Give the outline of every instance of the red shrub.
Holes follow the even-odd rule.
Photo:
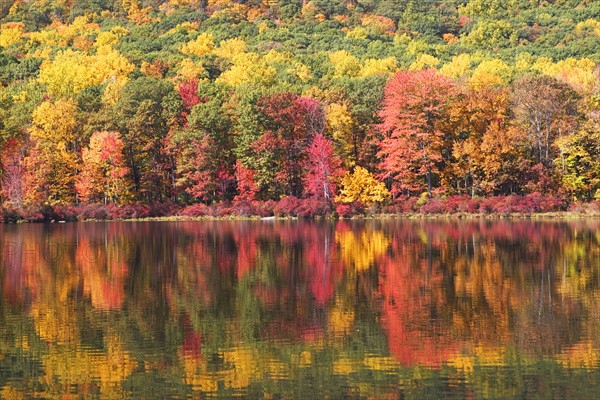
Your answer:
[[[201,203],[190,205],[180,210],[178,215],[190,217],[198,217],[210,215],[211,211],[209,207]]]
[[[300,205],[300,200],[293,196],[289,196],[283,198],[278,202],[274,208],[274,212],[276,216],[297,216],[297,211]]]
[[[172,202],[164,202],[162,203],[154,203],[149,206],[149,212],[151,217],[157,217],[172,216],[176,215],[181,208],[179,204]]]
[[[316,216],[324,216],[331,212],[331,208],[328,202],[311,197],[305,199],[301,199],[298,206],[296,210],[297,214],[302,217],[308,218]]]
[[[351,215],[352,215],[352,209],[350,205],[341,203],[336,206],[336,213],[341,217],[347,217]]]
[[[498,196],[494,197],[482,198],[479,204],[479,212],[482,213],[488,214],[494,212],[498,204],[503,198],[502,196]]]
[[[398,213],[410,213],[418,211],[418,207],[416,204],[418,200],[418,197],[412,196],[413,197],[405,196],[400,196],[395,199],[393,204],[387,208],[387,212]]]
[[[111,205],[107,205],[107,214],[110,219],[127,219],[146,218],[151,216],[151,210],[149,206],[141,203],[137,202],[138,203],[119,206]]]
[[[45,218],[45,220],[54,221],[76,221],[78,218],[79,210],[74,206],[57,206],[44,208],[41,211]]]
[[[43,222],[45,221],[45,217],[44,215],[39,208],[35,207],[28,207],[28,208],[21,210],[17,211],[18,215],[18,219],[20,219],[24,220],[28,222]]]
[[[231,206],[230,211],[232,215],[241,216],[251,216],[258,215],[258,212],[255,206],[255,202],[253,202],[247,199],[241,198],[236,198]]]
[[[210,215],[214,217],[223,217],[231,215],[231,207],[230,207],[225,203],[213,203],[210,208]]]
[[[432,198],[434,199],[429,199],[427,203],[421,207],[420,211],[423,213],[430,214],[441,214],[445,212],[445,205],[443,200],[442,199]]]
[[[533,193],[526,196],[525,197],[528,203],[534,210],[534,212],[549,212],[565,210],[567,207],[567,201],[563,197],[559,196],[543,196],[539,193]]]
[[[268,200],[266,201],[254,201],[253,204],[254,208],[256,209],[259,216],[264,217],[273,216],[274,214],[274,210],[277,204],[278,203],[272,200]]]
[[[80,206],[78,212],[79,219],[88,220],[104,220],[108,218],[107,210],[105,206],[100,204],[86,204]]]
[[[449,213],[466,212],[470,213],[474,213],[478,211],[479,207],[479,200],[465,195],[460,196],[454,196],[448,197],[445,201],[445,211]]]

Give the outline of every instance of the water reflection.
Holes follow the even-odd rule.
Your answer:
[[[326,223],[312,222],[162,222],[0,226],[0,398],[49,398],[74,396],[89,398],[170,398],[229,397],[266,398],[427,398],[594,397],[600,385],[600,222],[594,221],[566,223],[506,222],[375,221]]]

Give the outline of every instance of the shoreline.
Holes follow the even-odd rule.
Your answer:
[[[563,212],[519,213],[508,213],[504,214],[494,213],[435,213],[385,213],[366,215],[356,215],[348,217],[328,216],[307,217],[291,216],[273,216],[269,217],[229,215],[219,216],[187,216],[179,215],[133,218],[109,219],[111,218],[101,219],[88,218],[65,220],[34,221],[22,220],[11,222],[0,222],[5,225],[28,224],[52,224],[98,222],[180,222],[209,221],[255,221],[270,222],[293,221],[339,221],[390,220],[407,220],[470,221],[482,220],[491,221],[514,220],[549,221],[574,221],[586,219],[600,220],[600,212],[594,213],[582,213],[565,211]]]

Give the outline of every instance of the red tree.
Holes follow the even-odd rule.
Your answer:
[[[239,194],[236,197],[236,199],[245,200],[254,200],[257,192],[258,192],[258,188],[255,181],[255,171],[245,167],[244,166],[241,161],[237,160],[235,168],[236,172],[235,173],[237,181],[238,189]]]
[[[14,138],[6,141],[2,146],[0,151],[1,193],[4,201],[11,206],[20,208],[23,204],[23,182],[24,176],[22,143]]]
[[[413,72],[407,71],[398,72],[385,88],[384,106],[379,115],[382,120],[381,128],[385,135],[380,145],[379,155],[382,159],[380,165],[384,178],[393,178],[392,193],[397,194],[403,191],[420,192],[426,187],[431,196],[433,175],[439,172],[445,133],[442,126],[447,117],[446,110],[448,103],[457,93],[457,88],[452,80],[439,74],[433,69]]]
[[[123,144],[119,132],[109,131],[96,132],[91,136],[89,146],[82,151],[82,168],[76,182],[76,189],[82,201],[96,201],[120,203],[126,200],[129,194],[129,181],[127,177],[129,170],[125,165],[123,153]]]
[[[319,199],[330,202],[336,195],[336,181],[341,178],[342,173],[340,160],[333,152],[332,142],[319,133],[314,138],[312,144],[308,150],[308,172],[305,178],[305,189],[306,193]]]
[[[192,131],[187,133],[184,138],[177,141],[175,145],[180,146],[181,150],[178,161],[177,172],[180,177],[177,182],[178,186],[194,197],[203,201],[211,201],[224,198],[233,183],[233,177],[227,165],[223,164],[221,159],[218,154],[220,150],[211,136],[205,133]]]
[[[265,134],[255,142],[254,148],[261,151],[258,157],[258,164],[266,166],[259,172],[267,175],[275,172],[272,179],[276,185],[280,186],[282,194],[299,197],[302,193],[302,185],[307,156],[306,150],[315,135],[323,132],[325,121],[324,113],[321,104],[314,99],[298,96],[292,93],[279,93],[260,100],[258,105],[261,112],[267,117],[264,122]],[[264,182],[270,179],[260,179]]]
[[[182,100],[184,110],[181,116],[186,119],[190,112],[193,107],[202,101],[198,95],[198,79],[192,79],[181,83],[177,88],[177,90]]]

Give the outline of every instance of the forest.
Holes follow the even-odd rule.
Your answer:
[[[0,220],[98,219],[161,216],[285,215],[304,216],[374,213],[449,212],[492,213],[600,210],[600,19],[600,2],[589,0],[235,0],[12,0],[0,2]]]

